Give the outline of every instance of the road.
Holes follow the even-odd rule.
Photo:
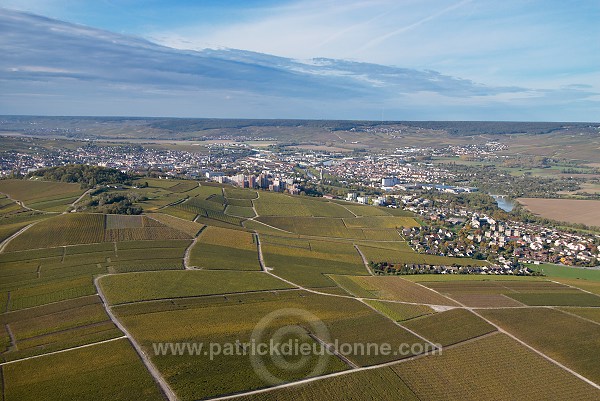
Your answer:
[[[363,262],[363,263],[370,275],[374,275],[374,273],[369,265],[369,264],[365,256],[356,244],[353,244],[354,248],[356,249],[360,256]]]
[[[4,240],[0,245],[0,253],[4,252],[4,251],[6,247],[11,241],[24,232],[40,221],[36,221],[24,227],[9,237]]]
[[[142,361],[153,378],[169,401],[178,401],[178,398],[165,379],[144,351],[141,346],[124,326],[116,317],[113,313],[108,303],[98,280],[106,275],[101,275],[94,278],[94,282],[97,292],[101,299],[105,310],[111,320],[124,334],[129,340],[140,357]]]

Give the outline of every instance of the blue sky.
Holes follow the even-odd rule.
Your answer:
[[[373,107],[390,110],[390,118],[411,118],[407,114],[421,106],[430,108],[431,113],[418,113],[426,117],[471,117],[475,119],[513,119],[527,119],[527,114],[518,111],[529,110],[532,120],[557,118],[575,120],[599,120],[600,110],[600,1],[516,0],[361,0],[240,1],[80,0],[4,0],[1,7],[22,11],[144,39],[179,50],[195,50],[229,48],[246,50],[300,60],[321,57],[392,66],[420,71],[435,71],[445,76],[466,80],[490,88],[490,93],[485,97],[471,94],[457,97],[450,94],[419,89]],[[344,115],[350,117],[357,106],[352,104]],[[369,111],[355,118],[372,118],[373,111]],[[306,118],[315,117],[312,110],[306,109]],[[522,88],[502,92],[493,88]],[[393,109],[403,109],[403,113],[394,113]],[[366,101],[375,102],[370,96]]]

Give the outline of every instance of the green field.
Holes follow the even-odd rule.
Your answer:
[[[417,227],[420,225],[411,217],[403,217],[395,216],[391,217],[385,216],[370,216],[368,217],[345,218],[344,221],[345,225],[350,228],[366,228],[393,229],[409,227]]]
[[[471,280],[465,281],[423,282],[424,285],[452,298],[466,306],[475,307],[514,307],[526,305],[539,306],[547,305],[570,306],[592,306],[599,305],[600,297],[582,292],[576,289],[557,283],[541,279],[539,280],[514,280],[480,281]]]
[[[168,188],[169,191],[177,193],[181,193],[186,192],[198,187],[198,183],[193,181],[180,181],[174,185],[169,187]]]
[[[543,272],[547,277],[554,278],[559,278],[578,279],[596,281],[600,281],[600,270],[571,267],[551,264],[546,264],[534,265],[532,264],[527,266],[534,270]]]
[[[359,302],[349,299],[338,299],[295,291],[290,291],[258,300],[255,294],[236,298],[233,302],[222,301],[218,304],[198,305],[161,312],[122,315],[123,322],[151,353],[150,344],[162,341],[184,341],[191,338],[195,341],[224,343],[236,339],[246,342],[259,321],[270,313],[276,311],[301,310],[304,315],[285,314],[264,327],[264,336],[269,339],[279,328],[303,327],[298,332],[302,334],[315,316],[325,324],[331,338],[346,343],[389,343],[396,349],[403,343],[420,344],[423,349],[422,341]],[[248,357],[218,355],[212,363],[208,363],[206,356],[159,356],[152,358],[183,401],[267,386],[266,382],[254,372]],[[410,354],[400,356],[390,355],[361,355],[352,353],[346,357],[361,365],[373,364],[410,356]],[[267,367],[285,381],[307,376],[314,364],[311,356],[307,368],[294,371],[288,371],[267,363]],[[334,356],[328,356],[325,372],[344,370],[348,367]],[[310,343],[314,341],[308,336],[300,335],[301,341]],[[203,386],[194,385],[200,373],[203,378]],[[203,325],[191,325],[187,322],[202,321]],[[228,380],[222,380],[223,375],[227,375]]]
[[[8,313],[0,314],[0,323],[9,327],[16,341],[8,352],[3,352],[2,357],[6,360],[14,360],[64,349],[122,336],[121,332],[109,319],[98,297],[93,295]]]
[[[266,192],[261,192],[260,197],[253,201],[259,216],[285,216],[292,217],[296,216],[313,217],[334,217],[338,218],[349,217],[355,217],[352,213],[343,207],[335,203],[319,198],[314,198],[294,196],[288,196]]]
[[[62,211],[66,209],[66,206],[76,200],[84,191],[80,188],[79,184],[33,180],[0,180],[0,192],[7,194],[12,198],[24,202],[26,205],[35,209],[55,211]]]
[[[224,193],[227,198],[242,199],[248,199],[246,200],[256,199],[258,196],[257,192],[252,190],[247,189],[225,188]]]
[[[190,265],[207,269],[242,270],[261,270],[258,258],[258,251],[255,235],[247,232],[216,227],[207,227],[200,235],[190,254]]]
[[[202,296],[216,294],[282,289],[290,288],[289,285],[269,275],[259,272],[209,271],[168,271],[132,273],[125,275],[109,275],[101,278],[100,283],[106,296],[111,304],[118,304],[158,299]]]
[[[185,219],[183,219],[166,214],[160,213],[154,213],[148,216],[156,220],[165,225],[174,228],[187,234],[192,237],[196,236],[204,226],[204,225]]]
[[[542,306],[546,305],[561,306],[579,306],[600,307],[600,296],[580,292],[578,293],[533,293],[507,294],[512,298],[527,305],[534,306]]]
[[[7,246],[6,251],[15,251],[28,249],[45,248],[74,244],[87,243],[96,243],[104,241],[104,229],[105,219],[104,215],[96,214],[66,214],[47,219],[38,223],[26,231],[14,240]]]
[[[327,217],[297,217],[265,216],[261,215],[256,219],[260,222],[280,229],[284,231],[301,235],[311,236],[365,240],[401,241],[402,239],[396,230],[393,222],[387,225],[383,224],[373,224],[373,227],[366,227],[361,218],[346,219]],[[354,225],[348,223],[355,220],[362,220]],[[406,219],[402,218],[389,217],[389,219]],[[407,225],[413,223],[406,221]]]
[[[346,276],[340,284],[343,288],[359,297],[415,303],[419,303],[439,305],[459,306],[456,303],[436,293],[416,284],[396,276]],[[350,280],[355,284],[351,287],[343,281]],[[338,280],[338,276],[332,276],[333,280]]]
[[[598,390],[582,381],[506,336],[502,334],[497,334],[450,349],[444,350],[442,355],[434,355],[398,364],[392,368],[416,395],[420,400],[453,400],[460,401],[469,400],[478,401],[483,399],[510,400],[551,400],[568,399],[573,400],[598,399]]]
[[[600,347],[600,326],[557,310],[544,308],[522,309],[482,310],[477,311],[482,315],[518,338],[589,379],[596,382],[600,381],[600,366],[597,362],[596,352]]]
[[[486,266],[489,264],[485,261],[477,260],[469,258],[458,258],[418,253],[411,249],[409,245],[405,242],[376,243],[370,242],[362,242],[358,245],[368,261],[377,262],[387,262],[395,264],[417,264],[440,265],[453,266],[451,265],[464,266]]]
[[[495,327],[486,322],[471,312],[464,309],[454,309],[428,316],[417,318],[403,323],[403,326],[421,335],[434,343],[447,346],[471,339],[495,331]]]
[[[596,322],[600,324],[600,308],[579,308],[581,307],[575,308],[570,307],[566,308],[557,308],[565,312],[570,313]]]
[[[1,368],[5,384],[4,395],[6,400],[54,400],[59,401],[82,400],[131,400],[134,393],[137,399],[152,400],[163,400],[159,389],[127,340],[123,339],[102,344],[6,365]]]
[[[251,208],[253,207],[253,203],[252,200],[248,199],[244,199],[226,198],[226,204],[230,206],[246,207]]]
[[[415,318],[426,315],[433,314],[434,310],[427,306],[423,305],[415,305],[384,301],[366,300],[365,302],[387,316],[391,319],[399,322]],[[335,281],[337,281],[342,276],[338,276]]]
[[[328,287],[335,284],[325,274],[368,274],[358,253],[351,243],[317,240],[296,239],[287,237],[260,235],[261,245],[266,266],[273,269],[273,273],[298,284],[313,287]]]
[[[24,286],[20,286],[19,283],[14,283],[10,292],[11,297],[8,306],[8,310],[16,310],[23,309],[83,296],[91,295],[95,293],[95,289],[90,276],[76,276],[73,278],[61,278],[50,281],[46,281],[40,284],[30,284],[28,283]]]
[[[251,218],[256,216],[252,207],[236,206],[232,205],[228,205],[225,210],[225,214],[233,216],[236,216],[244,218]]]
[[[0,257],[0,400],[35,399],[70,400],[131,399],[164,399],[130,342],[108,317],[105,307],[109,307],[144,350],[182,401],[231,395],[339,371],[342,375],[240,397],[244,400],[361,400],[599,399],[598,391],[500,332],[478,314],[543,353],[593,381],[600,382],[600,364],[596,363],[600,344],[600,271],[553,265],[530,266],[544,271],[547,277],[528,277],[454,274],[372,275],[363,260],[398,264],[487,265],[485,261],[415,253],[400,234],[402,228],[419,225],[413,214],[402,210],[225,186],[215,183],[145,178],[135,179],[137,187],[125,188],[145,197],[135,204],[145,208],[143,215],[108,215],[93,213],[47,213],[64,211],[84,191],[76,184],[0,180],[0,190],[42,211],[28,210],[0,193],[0,241],[32,223],[36,223],[8,243]],[[355,345],[349,353],[326,356],[325,365],[316,373],[317,355],[308,356],[306,364],[289,370],[282,363],[297,363],[301,358],[265,356],[264,367],[280,381],[266,381],[246,353],[253,330],[262,329],[263,340],[280,343],[293,338],[303,345],[320,348],[320,343]],[[212,361],[206,353],[157,354],[154,343],[227,344],[232,351],[215,355]],[[360,352],[367,346],[390,345],[392,353]],[[433,348],[423,339],[443,345],[442,355],[421,355]],[[97,281],[110,306],[104,306],[93,282]],[[273,312],[281,317],[264,323]],[[321,321],[326,331],[314,328]],[[374,367],[356,372],[353,367]],[[264,272],[258,255],[264,256]]]
[[[333,202],[338,204],[349,210],[357,216],[390,216],[390,213],[387,212],[388,208],[378,207],[358,204],[353,202],[348,202],[336,200]]]
[[[46,248],[79,244],[99,243],[103,242],[171,239],[185,239],[191,237],[182,231],[169,227],[153,219],[143,216],[104,215],[100,214],[78,214],[59,215],[42,221],[36,224],[12,241],[7,246],[6,251],[17,251],[29,249]]]
[[[252,396],[244,396],[236,399],[242,401],[251,401],[259,399],[265,401],[305,401],[319,400],[342,401],[350,400],[373,401],[417,401],[418,399],[414,394],[390,368],[379,368],[335,377],[327,378],[306,384],[278,389]]]

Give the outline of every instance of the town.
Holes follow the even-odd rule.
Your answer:
[[[113,168],[131,174],[166,179],[184,178],[210,180],[218,183],[297,195],[309,194],[364,204],[405,209],[421,216],[424,226],[405,230],[402,233],[413,249],[419,253],[489,260],[490,267],[477,268],[477,273],[512,274],[523,269],[525,263],[556,263],[575,266],[595,266],[600,259],[600,235],[575,233],[549,226],[523,221],[495,219],[479,210],[449,206],[435,194],[467,194],[479,192],[477,187],[446,184],[463,181],[456,174],[429,161],[431,156],[446,157],[477,153],[494,158],[494,152],[503,149],[496,142],[483,145],[449,146],[441,148],[398,148],[387,154],[361,154],[349,155],[338,152],[292,149],[274,149],[250,146],[244,142],[225,138],[205,145],[196,152],[137,145],[99,144],[88,141],[75,141],[80,146],[51,149],[36,145],[36,138],[20,138],[24,145],[28,145],[28,151],[3,150],[0,154],[0,175],[4,177],[23,176],[45,167],[72,164],[87,164]],[[324,188],[323,183],[345,188],[335,193],[315,192],[314,187]],[[439,266],[434,269],[452,273],[461,271],[457,266]]]

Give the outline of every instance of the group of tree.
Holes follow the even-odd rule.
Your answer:
[[[28,178],[39,177],[45,180],[53,181],[57,181],[69,183],[79,183],[82,188],[92,188],[97,185],[108,184],[123,184],[130,185],[132,180],[131,176],[116,169],[97,166],[77,164],[69,164],[67,165],[50,167],[37,170],[28,174]]]
[[[142,207],[134,204],[145,199],[145,197],[135,192],[127,192],[123,193],[117,192],[94,191],[97,193],[92,193],[92,198],[86,205],[86,207],[96,212],[110,214],[140,215],[143,211]]]

